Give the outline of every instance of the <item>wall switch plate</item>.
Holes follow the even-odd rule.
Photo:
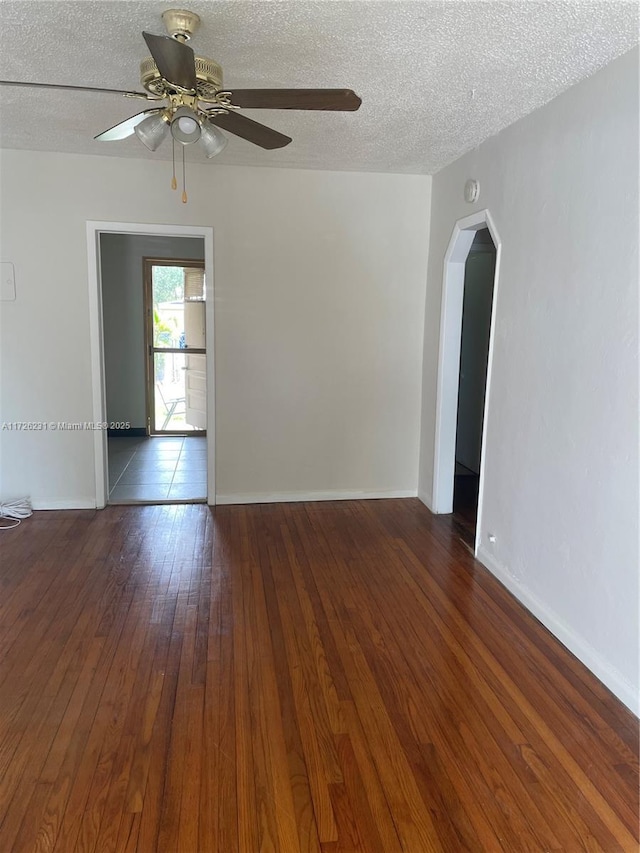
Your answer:
[[[15,272],[13,263],[9,262],[0,262],[0,301],[16,301]]]

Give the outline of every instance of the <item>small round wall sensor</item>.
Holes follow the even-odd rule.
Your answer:
[[[464,189],[464,198],[468,203],[472,203],[476,202],[479,196],[480,187],[478,181],[474,179],[470,179],[466,181]]]

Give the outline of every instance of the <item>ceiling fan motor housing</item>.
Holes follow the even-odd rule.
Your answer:
[[[204,100],[213,100],[217,92],[221,90],[223,78],[221,66],[213,60],[195,55],[195,62],[197,86],[197,96]],[[167,84],[163,79],[153,59],[149,57],[141,62],[140,69],[140,75],[141,85],[151,94],[164,97],[167,91]]]

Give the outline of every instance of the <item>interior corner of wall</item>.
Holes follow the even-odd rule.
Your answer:
[[[418,497],[421,502],[433,513],[435,513],[433,506],[432,496],[425,490],[419,487],[418,492]]]

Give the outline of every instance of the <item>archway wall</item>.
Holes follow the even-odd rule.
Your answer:
[[[420,477],[420,498],[434,510],[436,422],[444,264],[456,223],[485,208],[490,213],[502,242],[494,315],[495,331],[485,436],[483,504],[477,556],[628,705],[638,711],[638,293],[638,53],[635,49],[444,169],[433,178],[424,344]],[[464,184],[469,177],[480,181],[480,195],[475,205],[464,202]]]

